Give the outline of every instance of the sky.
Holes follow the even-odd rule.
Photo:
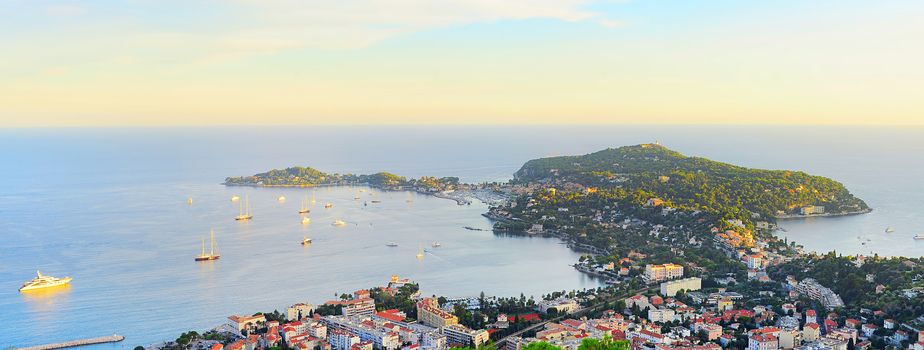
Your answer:
[[[502,0],[166,0],[76,1],[0,0],[0,127],[346,124],[877,124],[893,125],[924,124],[924,13],[923,1],[793,0],[756,1],[724,0]]]

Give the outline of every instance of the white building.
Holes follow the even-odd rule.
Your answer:
[[[663,296],[674,297],[680,290],[689,291],[701,290],[701,279],[698,277],[691,277],[682,279],[663,282],[660,285],[660,292]]]

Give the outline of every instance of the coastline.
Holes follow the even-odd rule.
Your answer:
[[[471,205],[473,201],[468,198],[473,198],[487,205],[496,205],[504,201],[510,198],[502,194],[492,193],[496,191],[486,189],[470,189],[443,191],[431,192],[433,191],[423,191],[415,188],[401,187],[384,187],[375,185],[368,183],[342,184],[326,184],[304,185],[270,185],[248,184],[238,184],[225,182],[221,185],[228,186],[253,187],[260,188],[300,188],[361,186],[384,191],[408,191],[444,199],[455,201],[457,205]]]
[[[873,211],[873,207],[861,210],[844,212],[834,213],[811,214],[807,215],[797,214],[791,214],[773,216],[776,220],[789,220],[804,219],[818,217],[836,217],[845,216],[860,215],[869,213]]]

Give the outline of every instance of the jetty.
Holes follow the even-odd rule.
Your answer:
[[[28,347],[16,348],[18,350],[46,350],[67,348],[80,346],[118,342],[124,340],[124,337],[120,335],[115,334],[108,336],[75,340],[63,342],[48,344]]]

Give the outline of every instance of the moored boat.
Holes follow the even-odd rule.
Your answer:
[[[216,251],[215,245],[214,230],[210,230],[210,250],[207,254],[204,247],[204,238],[202,241],[202,250],[200,254],[193,259],[196,261],[206,261],[217,260],[220,258],[220,254]]]
[[[240,209],[240,214],[234,218],[236,219],[234,220],[241,221],[246,221],[252,219],[253,217],[250,210],[249,199],[248,197],[245,197],[245,201],[241,202]]]

